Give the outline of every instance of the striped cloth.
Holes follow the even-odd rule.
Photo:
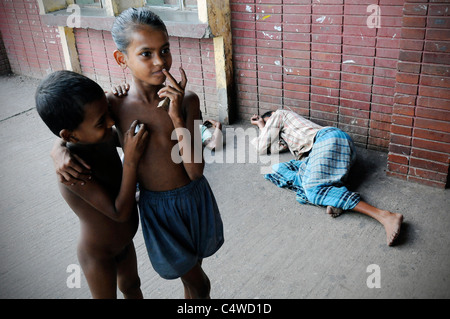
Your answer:
[[[258,154],[266,154],[269,150],[271,154],[273,154],[281,152],[285,150],[287,146],[296,159],[300,159],[304,153],[308,152],[312,147],[315,135],[323,127],[307,119],[292,111],[282,110],[276,110],[270,117],[265,126],[261,131],[259,137],[255,138],[252,143],[256,148]],[[279,139],[283,140],[286,143],[278,143]]]
[[[292,160],[288,162],[274,165],[272,174],[267,174],[263,177],[280,187],[289,189],[296,192],[296,200],[303,204],[309,204],[321,206],[331,206],[347,210],[351,210],[358,204],[361,199],[359,194],[350,191],[345,187],[343,183],[356,157],[354,145],[349,135],[338,128],[330,127],[326,127],[319,131],[316,136],[312,149],[308,156],[300,160]]]

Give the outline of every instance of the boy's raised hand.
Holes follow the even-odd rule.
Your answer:
[[[124,96],[128,94],[127,92],[129,91],[130,87],[131,86],[127,83],[122,83],[122,84],[112,87],[111,90],[113,94],[120,97],[120,96]]]
[[[149,134],[144,124],[139,124],[137,120],[132,122],[132,123],[129,129],[125,134],[124,139],[124,145],[123,149],[124,155],[124,165],[133,165],[137,166],[142,155],[147,145]],[[140,125],[138,128],[138,124]]]
[[[185,71],[181,67],[179,68],[182,79],[180,82],[177,82],[174,77],[170,73],[170,72],[164,69],[163,72],[168,80],[172,85],[167,85],[158,92],[159,98],[169,98],[170,102],[168,110],[169,116],[173,119],[176,117],[181,117],[182,113],[182,103],[184,98],[185,90],[187,83],[187,79]]]

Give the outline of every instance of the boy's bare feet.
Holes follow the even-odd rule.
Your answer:
[[[337,208],[332,206],[327,206],[326,211],[331,217],[335,218],[339,216],[343,213],[343,210],[341,208]]]
[[[403,215],[398,213],[394,213],[388,212],[387,211],[388,215],[382,223],[384,225],[386,232],[387,238],[387,242],[388,246],[392,246],[399,235],[402,222],[403,222]]]

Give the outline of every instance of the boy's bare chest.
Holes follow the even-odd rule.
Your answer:
[[[173,124],[165,109],[153,107],[149,107],[133,104],[128,104],[114,109],[114,115],[113,113],[116,122],[116,126],[119,131],[120,135],[122,135],[129,129],[131,124],[136,120],[145,125],[150,135],[157,136],[165,136],[170,139],[171,134],[174,129]]]

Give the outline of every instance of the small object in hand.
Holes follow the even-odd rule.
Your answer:
[[[170,99],[166,97],[166,98],[159,103],[157,107],[159,108],[161,107],[165,109],[167,109],[170,103]]]
[[[139,131],[142,125],[143,124],[137,124],[135,128],[134,134],[137,134]]]

